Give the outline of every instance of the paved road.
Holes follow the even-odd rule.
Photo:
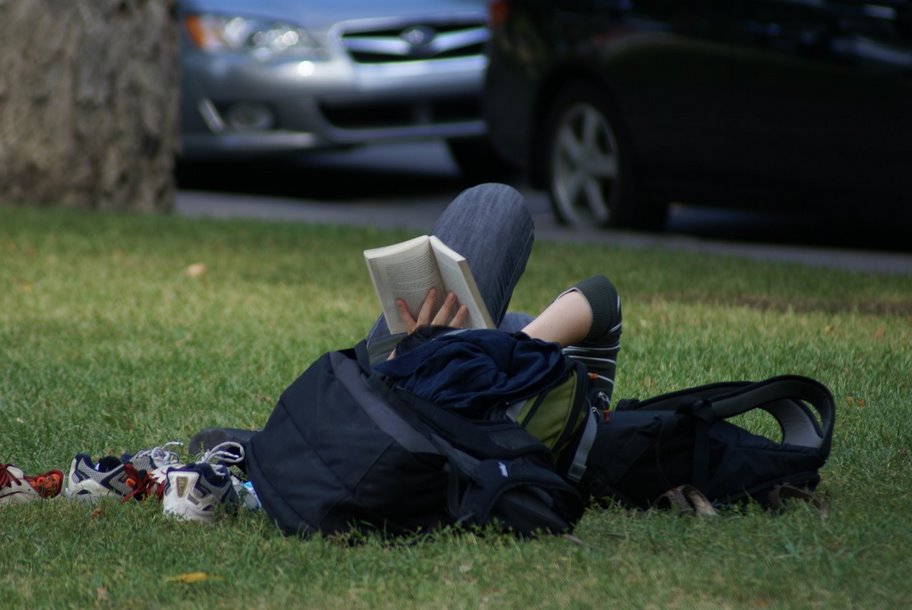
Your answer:
[[[452,197],[468,185],[457,173],[442,144],[410,144],[372,148],[349,152],[307,156],[292,164],[248,164],[241,166],[194,167],[180,172],[181,184],[175,207],[179,214],[196,217],[237,218],[398,227],[426,230]],[[912,274],[912,243],[906,230],[890,229],[889,222],[873,221],[867,226],[856,219],[849,221],[752,213],[717,211],[679,206],[673,208],[665,233],[568,229],[554,222],[545,195],[517,180],[514,184],[524,195],[535,220],[539,239],[665,248],[841,268],[855,271]]]

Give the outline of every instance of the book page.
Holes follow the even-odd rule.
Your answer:
[[[405,300],[412,315],[416,318],[429,289],[436,288],[438,295],[438,308],[447,293],[439,272],[427,235],[398,244],[364,251],[365,259],[387,323],[391,333],[406,332],[406,326],[400,318],[396,304],[396,299],[401,298]]]
[[[436,255],[438,268],[447,292],[454,292],[460,304],[468,306],[469,318],[465,327],[470,328],[494,328],[494,324],[475,282],[468,263],[465,258],[448,247],[435,236],[431,236],[430,241]]]

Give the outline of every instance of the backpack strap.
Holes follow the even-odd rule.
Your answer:
[[[715,418],[727,419],[757,408],[765,410],[776,419],[782,431],[782,444],[806,447],[826,453],[830,450],[835,412],[832,395],[826,387],[812,379],[799,376],[779,376],[759,382],[743,384],[733,391],[710,398],[704,397],[680,404],[676,412],[689,414],[695,420],[692,483],[699,489],[706,489],[709,482],[710,462],[708,434],[709,428]],[[657,464],[661,475],[661,465]]]
[[[823,385],[815,380],[803,376],[785,375],[752,384],[729,395],[711,399],[713,410],[719,417],[728,418],[738,415],[756,407],[763,408],[777,420],[783,432],[783,443],[828,451],[831,443],[835,416],[834,400],[829,390]]]
[[[617,407],[634,410],[655,410],[678,411],[682,405],[704,401],[708,402],[715,416],[726,419],[739,415],[755,408],[762,408],[775,418],[782,432],[782,443],[819,449],[827,453],[830,447],[835,416],[834,400],[829,390],[822,384],[811,378],[794,375],[784,375],[757,382],[726,382],[709,384],[665,394],[641,401],[625,401]]]
[[[589,454],[594,444],[597,433],[598,421],[595,413],[590,412],[587,416],[584,427],[569,467],[567,474],[567,478],[576,483],[581,481],[586,471]]]
[[[606,441],[602,443],[603,450],[607,443],[611,443],[610,458],[595,469],[599,485],[611,490],[611,494],[624,499],[624,495],[618,490],[617,485],[643,456],[653,451],[655,455],[655,475],[663,489],[669,489],[671,485],[666,476],[661,461],[661,445],[663,441],[677,425],[677,418],[673,412],[664,409],[657,413],[637,415],[640,420],[633,432],[619,437],[606,436]],[[610,432],[615,430],[610,420],[603,430]],[[636,503],[625,499],[629,503]]]
[[[336,373],[336,379],[341,386],[345,388],[377,426],[406,449],[415,453],[436,453],[436,449],[416,425],[415,418],[410,413],[395,409],[391,403],[385,399],[388,388],[377,380],[363,376],[363,369],[358,370],[360,362],[351,358],[351,352],[347,350],[328,353],[329,361]]]
[[[364,373],[370,374],[372,370],[370,359],[370,355],[367,346],[367,340],[363,339],[353,347],[341,352],[346,354],[351,358],[357,361],[358,364]]]
[[[482,526],[492,523],[506,526],[522,535],[532,535],[538,530],[560,533],[571,531],[584,510],[583,502],[577,490],[552,470],[519,460],[490,459],[478,461],[463,453],[451,449],[447,451],[451,472],[448,499],[448,508],[457,525],[468,526]]]
[[[514,421],[473,419],[435,404],[396,386],[372,371],[366,346],[362,341],[346,354],[360,366],[365,387],[373,389],[386,399],[391,407],[423,434],[432,452],[444,456],[449,474],[447,509],[456,525],[481,526],[492,524],[510,529],[521,535],[531,535],[540,529],[557,533],[570,532],[583,513],[584,504],[577,490],[554,471],[551,450]],[[592,440],[576,451],[582,454],[583,464]],[[595,437],[595,425],[590,436]]]
[[[712,423],[721,416],[715,412],[712,401],[705,399],[700,399],[693,402],[682,404],[676,412],[688,415],[694,423],[693,434],[693,451],[692,484],[699,489],[705,489],[709,479],[710,457],[709,429]],[[669,429],[664,425],[657,439],[656,464],[659,477],[665,487],[669,485],[661,460],[662,452],[660,448],[664,433]]]

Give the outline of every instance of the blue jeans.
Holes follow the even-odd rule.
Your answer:
[[[450,203],[431,229],[431,233],[467,259],[480,292],[494,321],[503,331],[514,332],[523,328],[533,317],[526,314],[506,312],[515,287],[524,271],[534,242],[534,225],[522,196],[510,186],[492,183],[479,185],[466,190]],[[381,315],[367,336],[367,345],[372,363],[385,358],[402,336],[391,336],[384,319]]]

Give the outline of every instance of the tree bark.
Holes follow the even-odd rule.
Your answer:
[[[0,202],[26,204],[148,211],[166,211],[172,207],[174,198],[173,165],[178,143],[179,48],[174,0],[0,0]]]

